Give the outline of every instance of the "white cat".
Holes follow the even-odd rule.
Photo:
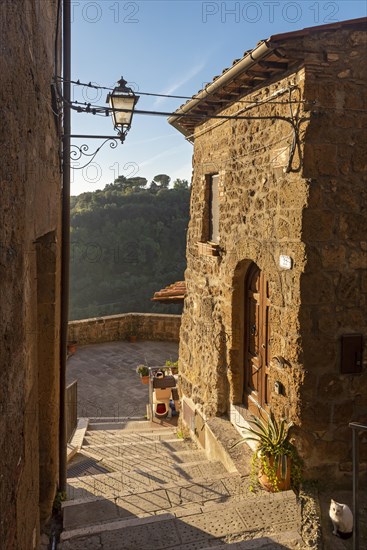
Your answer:
[[[331,499],[331,502],[329,511],[329,515],[332,521],[334,529],[333,530],[333,534],[342,538],[348,538],[352,536],[353,528],[353,515],[349,507],[345,504],[339,503]]]

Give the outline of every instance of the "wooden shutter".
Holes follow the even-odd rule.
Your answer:
[[[219,181],[219,175],[214,175],[210,177],[209,202],[209,217],[210,215],[209,224],[209,238],[208,240],[218,244],[219,240],[219,189],[218,185]]]

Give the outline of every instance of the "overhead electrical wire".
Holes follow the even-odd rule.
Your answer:
[[[268,97],[257,100],[242,102],[248,104],[231,115],[207,114],[195,114],[187,112],[180,112],[154,111],[135,109],[134,114],[141,115],[162,116],[180,119],[185,118],[195,120],[199,123],[209,120],[215,120],[214,124],[186,137],[188,141],[192,140],[229,121],[236,120],[281,120],[291,125],[293,138],[290,148],[287,166],[285,172],[298,172],[302,165],[302,157],[299,136],[300,124],[311,118],[299,118],[299,111],[300,105],[305,100],[292,100],[292,92],[296,90],[300,92],[299,88],[294,84],[275,92]],[[97,116],[107,117],[113,109],[89,102],[71,101],[68,104],[71,109],[80,113],[90,113]],[[241,115],[254,108],[274,103],[285,105],[289,105],[290,116],[284,116],[275,114],[269,115]],[[112,88],[102,87],[95,85],[91,83],[87,84],[70,80],[69,82],[82,86],[86,86],[98,89],[112,90]],[[293,168],[292,164],[297,149],[300,161],[298,168]],[[286,93],[289,94],[288,100],[280,102],[273,100]],[[129,109],[115,109],[114,112],[129,112]],[[296,115],[294,114],[292,106],[293,103],[297,105]],[[162,94],[149,94],[166,97]],[[56,91],[60,92],[58,86]],[[239,100],[233,103],[240,103]]]
[[[299,118],[299,111],[300,105],[306,103],[306,100],[300,98],[296,100],[292,100],[292,90],[300,90],[295,84],[285,89],[279,90],[267,98],[248,100],[234,100],[232,103],[248,105],[238,110],[232,115],[206,114],[195,114],[187,112],[172,112],[135,109],[134,114],[140,115],[172,117],[177,119],[184,118],[188,118],[201,122],[209,120],[217,121],[209,127],[205,128],[198,132],[185,136],[188,141],[201,136],[224,123],[233,120],[281,120],[291,124],[293,138],[290,147],[290,151],[288,164],[285,172],[298,171],[302,164],[300,159],[300,166],[296,169],[292,169],[292,162],[297,149],[301,160],[301,152],[299,136],[299,132],[300,124],[310,119],[310,117],[305,117]],[[81,113],[91,113],[97,116],[108,117],[112,109],[100,105],[96,105],[89,102],[72,101],[68,104],[72,110]],[[263,105],[288,105],[290,110],[290,116],[285,116],[273,114],[266,116],[243,116],[242,114],[256,107],[260,107]],[[191,97],[138,91],[137,94],[147,96],[189,100],[198,99],[195,95]],[[90,83],[84,83],[79,80],[70,80],[69,83],[81,86],[100,90],[113,91],[114,88],[101,86]],[[67,82],[63,77],[56,76],[56,88],[60,99],[64,101],[60,89],[58,85],[58,81]],[[326,110],[339,110],[332,107],[317,106],[317,100],[313,100],[311,103],[315,109]],[[284,101],[277,101],[274,99],[288,92],[289,96],[288,100]],[[211,104],[221,103],[220,99],[216,100],[208,95],[205,99]],[[365,109],[360,109],[346,108],[345,110],[352,111],[365,112]],[[115,109],[116,112],[129,112],[129,109]],[[293,110],[293,105],[297,106],[296,115]]]
[[[163,94],[148,92],[144,92],[138,91],[137,94],[140,95],[154,96],[159,97],[163,97],[179,99],[185,99],[189,100],[193,97],[174,95]],[[80,80],[75,81],[71,79],[70,83],[73,84],[80,86],[109,91],[113,91],[114,89],[115,88],[100,86],[96,85],[91,83],[92,82],[86,83],[80,82]],[[60,78],[59,76],[60,80],[64,80],[61,76]]]
[[[290,121],[291,118],[279,115],[259,116],[249,116],[227,115],[214,115],[183,113],[160,111],[153,111],[134,109],[134,114],[157,116],[198,119],[199,120],[205,120],[216,119],[225,121],[228,120],[262,120],[275,119]],[[107,117],[112,109],[107,107],[103,107],[86,102],[72,101],[71,104],[71,108],[79,112],[91,113],[96,115],[102,113]],[[121,112],[126,113],[131,111],[128,109],[114,109],[114,112]]]
[[[234,101],[237,103],[253,104],[255,106],[267,103],[275,105],[289,105],[290,101],[275,101],[263,99],[261,100],[245,100],[239,99]],[[187,100],[198,99],[197,95],[190,96],[186,96],[163,94],[137,91],[137,95],[141,95],[157,97],[161,97],[177,99],[185,99]],[[366,112],[366,108],[359,108],[343,107],[343,109],[335,107],[317,105],[317,100],[313,100],[311,104],[321,109],[326,110],[340,111],[341,110],[345,111]],[[95,85],[90,82],[88,83],[84,83],[79,80],[75,81],[70,79],[69,83],[75,84],[80,86],[109,91],[113,91],[113,88]],[[213,104],[222,102],[222,100],[212,99],[209,95],[204,99],[208,100]],[[292,100],[292,104],[311,103],[306,100]],[[66,83],[66,80],[59,76],[55,78]]]
[[[244,167],[252,164],[254,159],[248,162],[244,162],[239,159],[243,159],[249,157],[262,150],[266,151],[269,148],[279,144],[286,141],[293,136],[293,131],[288,134],[280,138],[269,143],[265,143],[259,147],[252,149],[247,150],[245,154],[237,155],[239,156],[233,156],[222,159],[217,159],[215,158],[210,160],[210,164],[216,165],[220,170],[231,169],[231,172],[235,173],[239,170],[235,170],[231,164],[232,162],[236,163],[237,162],[241,165],[241,169]],[[283,150],[270,161],[263,166],[270,165],[274,164],[274,160],[283,153]],[[291,143],[287,143],[287,147],[291,147]],[[200,163],[198,167],[200,170]],[[203,164],[209,164],[204,162]]]
[[[244,112],[263,104],[270,104],[272,98],[275,98],[285,94],[290,90],[296,89],[295,85],[290,87],[278,90],[271,95],[270,98],[266,98],[261,101],[261,103],[257,104],[253,102],[247,107],[244,107],[236,111],[236,115],[235,119],[237,119],[237,115]],[[215,123],[207,128],[205,128],[198,132],[186,136],[187,141],[188,140],[199,137],[203,135],[213,129],[218,127],[226,122],[226,120],[224,120]],[[284,117],[284,120],[291,121],[293,122],[291,118],[287,117]],[[273,119],[275,115],[268,117],[269,119]],[[284,102],[284,104],[288,104],[288,102]]]
[[[190,100],[199,98],[195,94],[192,96],[186,96],[167,94],[148,92],[143,92],[139,90],[136,93],[136,95],[140,95],[158,97],[177,99],[183,99]],[[91,82],[87,83],[80,82],[80,80],[75,81],[71,79],[70,83],[76,85],[90,88],[99,90],[113,91],[115,88],[106,87],[93,84]],[[236,103],[256,103],[256,100],[236,100]],[[213,103],[220,103],[222,100],[211,99],[209,94],[205,99],[209,100]],[[276,104],[288,104],[288,102],[273,102]],[[59,77],[60,80],[65,80],[61,77]],[[258,103],[263,103],[264,100],[262,100]]]
[[[187,118],[201,122],[208,120],[216,120],[216,122],[208,128],[204,128],[199,134],[186,135],[186,139],[195,138],[226,122],[233,120],[281,120],[286,122],[291,125],[293,137],[289,155],[288,164],[285,172],[298,171],[300,167],[293,169],[292,164],[296,149],[298,150],[300,160],[301,158],[301,153],[298,134],[300,123],[307,119],[298,119],[300,101],[295,101],[298,107],[296,117],[292,108],[292,91],[296,89],[300,91],[296,85],[292,85],[277,91],[269,97],[256,101],[249,102],[249,105],[237,110],[234,115],[219,115],[183,113],[178,112],[154,111],[135,109],[133,114],[143,115],[173,117],[178,119]],[[288,104],[290,109],[290,116],[285,116],[273,114],[269,115],[246,116],[241,114],[259,106],[271,104],[272,100],[286,93],[290,94],[288,100],[281,104]],[[71,101],[69,104],[70,108],[79,113],[91,113],[97,116],[109,116],[111,108],[93,104],[88,102]],[[129,112],[129,109],[115,109],[116,112]],[[78,82],[79,86],[84,84]]]

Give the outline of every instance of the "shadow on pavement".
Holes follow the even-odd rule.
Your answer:
[[[176,517],[168,511],[162,510],[156,515],[152,512],[145,511],[147,517],[138,517],[137,514],[144,514],[143,509],[135,513],[118,504],[118,497],[108,499],[101,497],[96,497],[90,493],[84,495],[85,502],[78,501],[72,506],[70,500],[64,509],[64,528],[68,531],[84,528],[89,528],[90,533],[65,541],[59,550],[84,550],[85,548],[117,550],[148,550],[173,549],[177,550],[214,548],[222,545],[227,546],[234,550],[248,549],[281,550],[290,548],[278,542],[269,535],[256,538],[256,530],[251,531],[251,526],[246,526],[244,521],[238,515],[234,509],[230,511],[223,508],[215,510],[205,516],[199,512],[182,517]],[[247,530],[249,539],[226,543],[224,539],[228,534],[231,538],[242,538]],[[100,523],[109,524],[107,529],[101,532]],[[110,522],[118,522],[115,529]],[[153,503],[147,502],[147,510]]]

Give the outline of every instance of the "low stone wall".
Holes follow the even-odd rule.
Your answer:
[[[92,318],[74,321],[69,322],[69,332],[68,337],[69,341],[75,341],[81,345],[86,344],[108,342],[128,339],[130,335],[135,335],[139,340],[179,341],[179,335],[181,320],[181,315],[157,314],[128,313],[110,316]]]

